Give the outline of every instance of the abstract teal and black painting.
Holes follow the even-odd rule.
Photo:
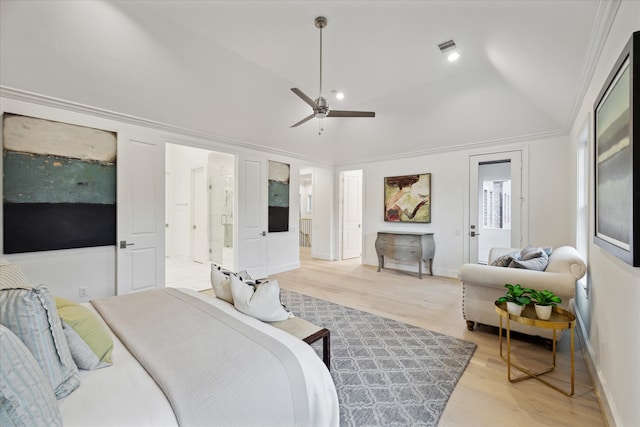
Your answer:
[[[3,201],[4,253],[18,253],[100,246],[116,245],[116,134],[112,132],[12,114],[5,114],[3,125]]]
[[[268,164],[268,232],[284,232],[289,230],[289,209],[290,165],[281,162],[269,161]]]

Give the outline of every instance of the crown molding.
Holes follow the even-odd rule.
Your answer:
[[[577,89],[573,104],[567,122],[567,128],[569,129],[573,126],[585,97],[587,91],[592,79],[609,33],[614,21],[622,0],[600,0],[597,12],[592,27],[585,57],[577,81]]]
[[[314,158],[296,153],[264,146],[257,144],[175,126],[91,106],[5,86],[0,86],[0,98],[5,98],[78,113],[86,114],[105,119],[156,130],[162,132],[171,134],[164,137],[171,142],[190,145],[193,139],[205,142],[205,144],[199,144],[203,149],[207,142],[214,144],[218,147],[208,149],[225,149],[233,153],[237,153],[239,148],[280,156],[295,158],[307,163],[327,166]]]
[[[183,128],[77,103],[4,86],[0,86],[0,98],[5,98],[94,116],[105,119],[156,130],[170,134],[164,136],[167,142],[185,145],[192,145],[196,142],[197,147],[214,150],[225,150],[231,153],[237,153],[239,148],[297,159],[307,164],[329,167],[337,167],[341,168],[354,164],[353,162],[328,164],[300,154],[263,146],[256,144]],[[566,136],[569,132],[565,129],[551,131],[500,139],[475,142],[390,155],[362,158],[356,162],[361,165],[377,162],[404,159],[414,157],[460,151],[465,151],[526,142],[554,137]],[[210,148],[209,143],[216,146]]]
[[[411,158],[422,156],[447,153],[452,152],[465,152],[475,150],[481,150],[505,145],[529,143],[539,140],[557,137],[565,137],[569,135],[567,129],[557,129],[559,130],[549,131],[519,136],[499,139],[460,144],[430,149],[413,151],[391,155],[364,158],[355,163],[351,163],[335,164],[339,168],[349,167],[356,164],[366,164],[370,163]]]

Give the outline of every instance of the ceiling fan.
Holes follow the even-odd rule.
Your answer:
[[[322,95],[322,31],[327,25],[327,19],[321,16],[314,19],[315,26],[320,30],[320,75],[319,96],[315,101],[313,100],[298,88],[292,88],[291,90],[305,102],[312,107],[313,113],[294,124],[290,127],[296,127],[306,122],[314,117],[320,119],[320,128],[319,135],[322,131],[322,120],[326,117],[375,117],[375,112],[355,111],[351,111],[331,110],[326,99]]]

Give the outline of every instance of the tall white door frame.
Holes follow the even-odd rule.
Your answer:
[[[477,238],[471,235],[478,232],[477,228],[471,229],[472,225],[477,226],[478,208],[478,166],[482,163],[505,161],[511,161],[512,197],[512,224],[511,247],[520,247],[528,242],[528,152],[526,146],[509,150],[469,154],[468,162],[468,179],[465,193],[464,214],[465,221],[464,258],[466,262],[477,263]]]
[[[129,135],[123,132],[118,135],[117,212],[117,246],[116,291],[117,295],[154,288],[161,288],[165,286],[164,271],[165,217],[164,213],[165,205],[164,199],[165,183],[165,144],[156,136],[147,136]]]
[[[268,227],[267,176],[267,164],[265,158],[241,154],[237,157],[238,163],[236,168],[238,177],[236,194],[243,195],[236,198],[238,206],[237,212],[238,234],[236,249],[237,270],[246,270],[255,279],[268,277],[267,231]]]
[[[362,170],[341,171],[341,201],[342,205],[341,214],[342,218],[341,225],[341,259],[350,259],[362,256]]]

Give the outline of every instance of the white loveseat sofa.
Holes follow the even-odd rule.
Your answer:
[[[490,265],[498,258],[521,250],[512,248],[493,248],[489,253],[488,265],[472,264],[464,264],[459,273],[459,278],[463,284],[463,294],[462,311],[469,330],[473,330],[475,324],[483,324],[493,326],[499,326],[499,316],[495,311],[494,301],[506,293],[505,284],[519,284],[524,288],[532,288],[538,290],[550,290],[562,299],[561,308],[569,309],[570,300],[575,296],[576,281],[583,277],[586,272],[586,266],[583,260],[575,249],[569,246],[562,246],[552,251],[548,258],[548,263],[544,271],[496,266]],[[536,328],[512,321],[511,329],[525,334],[547,338],[552,338],[552,330]]]

